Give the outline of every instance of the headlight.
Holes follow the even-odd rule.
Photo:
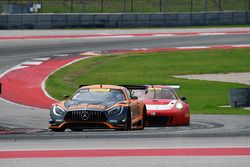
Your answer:
[[[53,106],[53,110],[52,108],[53,112],[53,114],[57,116],[62,116],[65,112],[66,111],[59,106]]]
[[[184,109],[183,108],[183,104],[179,102],[176,104],[176,108],[180,110]]]
[[[111,116],[116,116],[121,114],[123,109],[123,107],[119,106],[113,108],[109,110],[108,109],[108,114]]]

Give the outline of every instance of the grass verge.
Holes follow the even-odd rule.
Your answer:
[[[234,88],[247,87],[244,85],[240,84],[206,81],[179,79],[172,77],[175,75],[195,74],[218,73],[241,72],[250,72],[250,49],[233,49],[231,50],[215,50],[162,52],[142,54],[134,54],[116,55],[92,58],[74,63],[73,65],[66,67],[49,77],[46,83],[46,89],[52,96],[60,100],[64,94],[71,94],[77,89],[79,84],[165,84],[180,84],[182,88],[179,93],[180,96],[186,96],[191,107],[191,112],[194,114],[250,114],[250,111],[240,109],[224,108],[217,107],[219,106],[228,105],[228,90]]]
[[[221,1],[213,0],[208,1],[196,0],[164,0],[158,1],[160,0],[84,0],[25,0],[4,0],[0,1],[0,5],[6,3],[28,4],[33,3],[42,3],[42,8],[41,12],[46,13],[72,13],[70,12],[77,13],[96,13],[100,12],[107,13],[139,13],[162,12],[190,12],[219,11],[241,11],[248,10],[248,5],[246,0],[219,0]]]

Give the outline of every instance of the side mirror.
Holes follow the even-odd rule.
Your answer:
[[[64,95],[63,98],[65,100],[69,100],[70,96],[69,98],[69,95]]]
[[[139,98],[136,96],[131,96],[131,99],[136,100]]]
[[[180,98],[182,101],[186,101],[188,99],[186,97],[182,97]]]

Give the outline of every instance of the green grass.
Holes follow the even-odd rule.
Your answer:
[[[83,0],[85,1],[79,0],[73,0],[72,7],[73,5],[72,12],[75,13],[102,13],[100,12],[109,13],[122,13],[126,12],[128,13],[132,12],[137,13],[163,12],[191,12],[191,9],[193,12],[214,11],[220,11],[218,10],[226,11],[230,11],[249,10],[248,6],[248,2],[245,0],[221,0],[221,5],[219,5],[219,0],[208,0],[207,7],[205,8],[204,0],[193,0],[193,7],[191,7],[191,0],[124,0]],[[42,2],[42,13],[71,13],[71,0],[13,0],[9,0],[10,3],[20,3],[18,4],[27,3],[33,3]],[[4,1],[0,1],[0,6],[2,5]],[[160,6],[160,1],[162,3]]]
[[[219,73],[238,72],[250,72],[250,49],[235,49],[233,50],[182,51],[172,52],[163,52],[143,54],[111,55],[113,56],[100,57],[92,58],[74,63],[74,64],[56,72],[56,73],[49,77],[46,83],[46,88],[51,95],[60,100],[64,94],[70,95],[77,89],[79,84],[180,84],[182,88],[178,94],[181,96],[186,96],[191,107],[191,112],[194,114],[250,114],[250,111],[246,111],[241,109],[221,108],[217,106],[228,105],[228,90],[234,88],[246,87],[245,85],[230,83],[180,79],[174,78],[173,75],[194,74]]]

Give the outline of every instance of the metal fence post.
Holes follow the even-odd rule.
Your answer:
[[[40,0],[39,2],[41,6],[40,13],[43,13],[43,0]]]
[[[71,0],[71,9],[70,10],[72,14],[73,12],[73,0]]]
[[[10,0],[7,1],[8,6],[7,9],[7,13],[11,12],[10,11],[10,6],[9,8]]]
[[[31,8],[32,3],[31,0],[28,1],[28,2]],[[32,5],[32,7],[33,7],[33,6]]]
[[[160,12],[162,12],[162,0],[160,0]]]
[[[131,12],[135,11],[133,10],[134,6],[134,2],[135,1],[131,0]]]
[[[84,13],[85,9],[84,0],[82,0],[82,13]]]
[[[219,0],[219,11],[222,11],[222,5],[221,0]]]
[[[204,0],[204,11],[207,12],[208,10],[208,0]]]
[[[193,0],[191,0],[190,5],[191,5],[191,9],[190,9],[192,14],[193,10]]]
[[[248,9],[248,0],[245,0],[245,11],[249,10]]]
[[[126,0],[123,0],[123,10],[125,14],[126,12]]]
[[[104,11],[104,0],[101,0],[101,13],[105,12]]]

